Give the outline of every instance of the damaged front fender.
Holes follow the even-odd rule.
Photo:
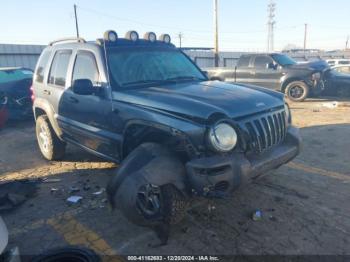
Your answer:
[[[139,189],[137,188],[139,182],[159,186],[170,184],[174,185],[177,189],[185,195],[187,194],[185,183],[185,168],[183,164],[163,146],[153,143],[146,143],[141,145],[137,148],[125,159],[116,173],[107,185],[107,196],[112,207],[119,207],[118,203],[125,201],[132,205],[133,199],[125,199],[130,192]],[[137,192],[133,192],[132,194],[137,194]],[[124,185],[129,184],[129,187]]]

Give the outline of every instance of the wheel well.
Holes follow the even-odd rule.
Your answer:
[[[140,145],[147,142],[157,143],[162,145],[170,149],[170,151],[183,155],[186,151],[185,142],[183,138],[176,135],[176,133],[173,134],[161,129],[153,127],[143,125],[135,124],[136,125],[129,126],[125,132],[123,141],[122,150],[122,157],[123,159],[136,148]]]
[[[43,115],[46,115],[46,113],[43,109],[39,108],[35,108],[34,113],[36,114],[34,116],[36,120],[39,116]]]

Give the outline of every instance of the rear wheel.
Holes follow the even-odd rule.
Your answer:
[[[65,152],[65,148],[66,144],[58,138],[49,121],[47,116],[46,115],[42,115],[37,118],[36,123],[36,135],[39,147],[42,154],[47,160],[58,160],[62,158],[64,156]]]
[[[296,81],[287,85],[286,90],[285,88],[285,93],[290,100],[297,102],[301,102],[305,100],[308,97],[309,93],[309,88],[304,82],[300,81]]]

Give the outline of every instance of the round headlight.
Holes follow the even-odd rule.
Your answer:
[[[211,144],[215,150],[223,152],[227,152],[230,151],[236,146],[238,138],[236,132],[232,126],[228,124],[224,123],[219,123],[210,129],[209,135],[209,139]]]
[[[170,35],[166,34],[162,34],[160,37],[160,41],[162,41],[168,44],[171,42],[171,38]]]
[[[135,31],[128,31],[126,34],[125,38],[135,42],[136,41],[139,39],[139,36],[137,32]]]
[[[151,42],[155,42],[157,39],[156,34],[153,32],[148,32],[144,35],[144,39],[149,41]]]
[[[116,32],[112,30],[109,30],[105,32],[104,35],[104,40],[113,42],[117,41],[118,37],[118,36]]]
[[[286,102],[284,106],[285,110],[286,118],[286,123],[291,123],[291,114],[289,106]]]

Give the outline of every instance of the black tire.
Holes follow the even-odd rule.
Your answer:
[[[286,88],[285,91],[286,96],[292,101],[297,102],[301,102],[305,100],[308,96],[310,91],[309,88],[304,82],[300,81],[296,81],[289,83]]]
[[[40,151],[44,157],[48,160],[59,160],[63,158],[65,151],[66,144],[58,138],[49,121],[48,117],[46,115],[42,115],[37,118],[36,123],[36,135]]]
[[[164,213],[164,218],[167,223],[171,225],[179,224],[184,218],[186,214],[186,212],[188,208],[189,203],[185,196],[181,193],[180,193],[178,189],[172,185],[168,184],[170,185],[165,185],[161,187],[161,189],[163,196],[163,200],[165,204],[166,209]]]
[[[89,249],[85,248],[75,247],[67,247],[65,248],[60,248],[47,251],[40,255],[32,259],[31,262],[60,262],[64,261],[79,262],[100,262],[101,258],[93,251]]]
[[[140,146],[133,151],[123,162],[115,177],[123,180],[115,181],[111,181],[107,187],[107,191],[108,197],[124,215],[128,220],[137,225],[142,226],[155,226],[160,223],[177,224],[183,219],[186,213],[188,205],[188,199],[184,192],[181,191],[176,184],[176,178],[181,172],[181,176],[185,176],[185,170],[182,163],[165,148],[156,144],[148,143]],[[157,182],[149,182],[154,178],[149,178],[155,175],[160,178]]]

